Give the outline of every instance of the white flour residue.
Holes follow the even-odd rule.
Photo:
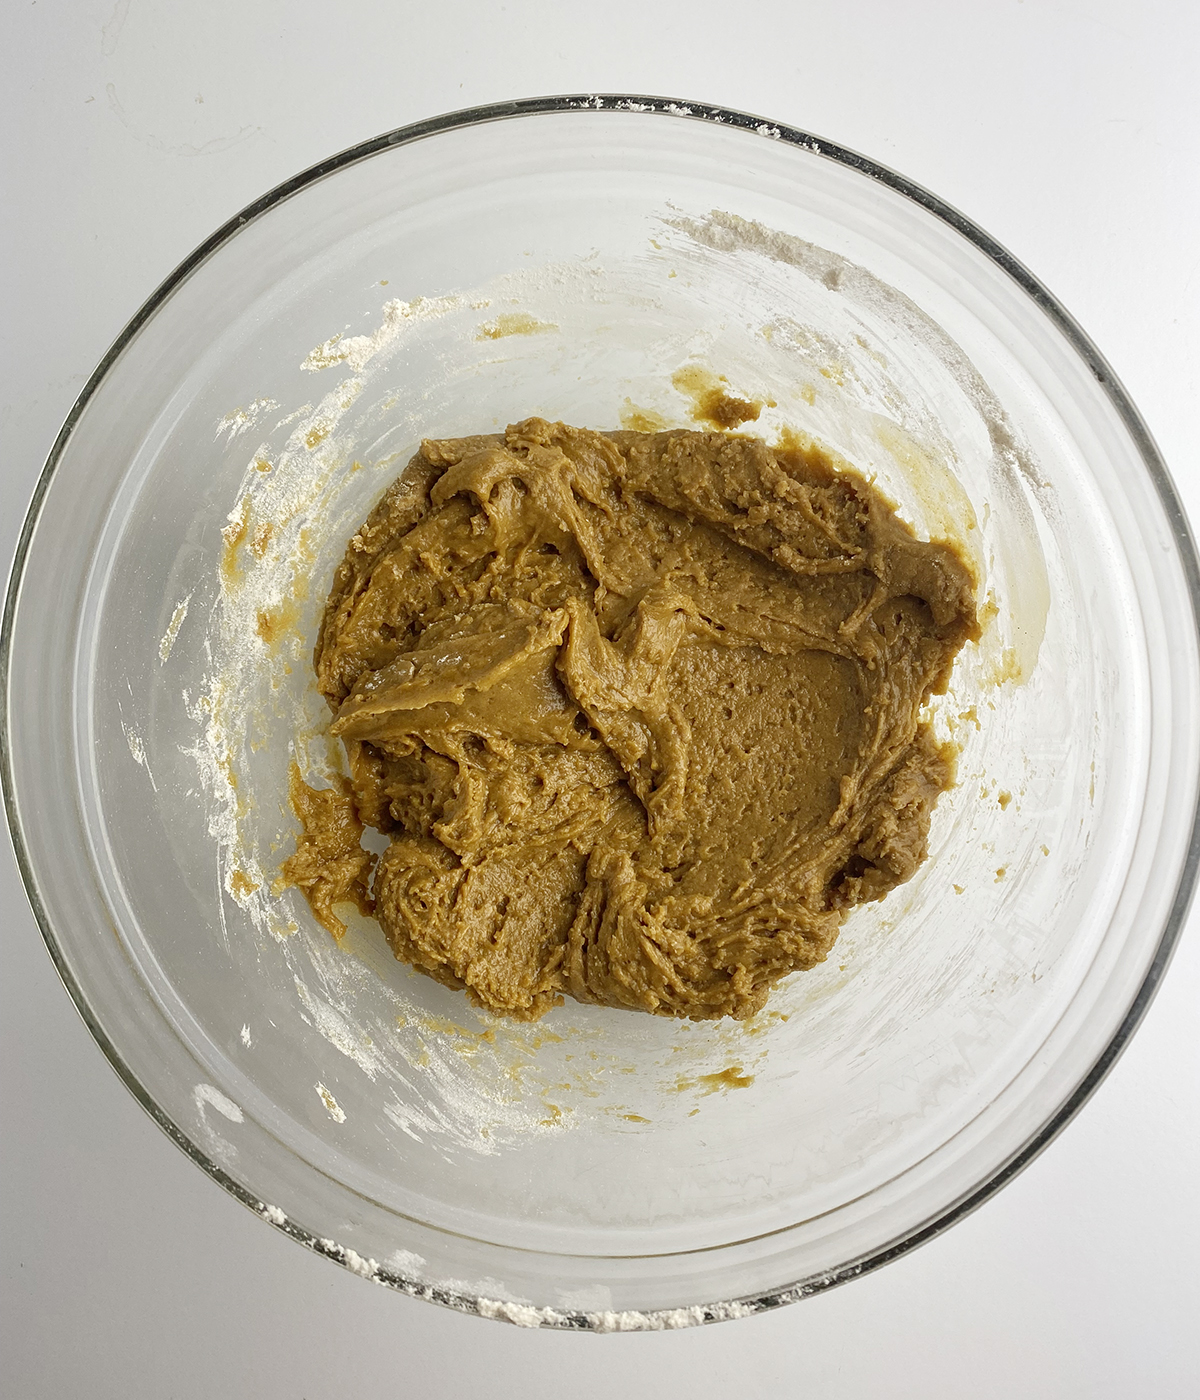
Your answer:
[[[193,1098],[199,1111],[203,1117],[205,1105],[211,1106],[231,1122],[241,1124],[245,1119],[240,1107],[215,1087],[205,1082],[196,1085],[193,1091]]]
[[[251,1048],[253,1043],[250,1029],[247,1024],[243,1024],[240,1034],[240,1038],[243,1044],[247,1048]]]
[[[649,1313],[627,1310],[620,1311],[606,1310],[587,1314],[592,1330],[605,1333],[622,1332],[676,1330],[702,1324],[705,1320],[705,1310],[697,1305],[689,1308],[672,1309]]]
[[[351,1248],[344,1248],[343,1263],[348,1270],[366,1279],[372,1279],[378,1272],[378,1264],[374,1259],[364,1258]]]
[[[153,790],[157,793],[157,784],[146,756],[144,742],[140,733],[132,726],[122,722],[122,730],[125,736],[131,756],[136,763],[144,769]]]
[[[370,1080],[374,1081],[383,1066],[381,1058],[370,1041],[361,1030],[356,1029],[345,1010],[338,1010],[329,1004],[314,997],[307,986],[298,976],[293,980],[301,1003],[310,1015],[316,1028],[341,1053],[357,1063]]]
[[[161,665],[165,664],[169,658],[180,630],[186,618],[192,595],[189,593],[175,608],[167,628],[159,644],[158,652]]]
[[[330,1116],[335,1122],[343,1125],[346,1121],[346,1114],[328,1088],[323,1083],[319,1082],[314,1086]]]
[[[482,1156],[494,1156],[517,1132],[532,1133],[537,1131],[540,1121],[539,1113],[531,1110],[522,1115],[510,1112],[502,1116],[492,1113],[498,1119],[495,1137],[485,1128],[480,1130],[473,1140],[464,1140],[464,1126],[481,1117],[479,1103],[472,1103],[469,1096],[463,1098],[466,1113],[455,1107],[455,1097],[449,1097],[449,1109],[439,1107],[421,1094],[419,1080],[415,1073],[411,1079],[400,1079],[399,1091],[383,1104],[383,1115],[411,1140],[419,1144],[441,1140],[453,1141]],[[436,1076],[437,1067],[422,1066]]]
[[[183,751],[196,765],[202,786],[210,800],[206,810],[206,822],[209,835],[216,844],[222,869],[229,869],[228,854],[238,843],[238,802],[230,755],[230,745],[223,708],[219,704],[223,689],[214,678],[207,678],[207,689],[194,699],[185,689],[182,694],[185,711],[201,733],[196,742],[183,747]],[[205,637],[202,649],[208,661],[212,659],[211,638]]]
[[[478,1304],[479,1315],[490,1319],[507,1321],[521,1327],[534,1328],[542,1326],[546,1318],[546,1310],[528,1305],[484,1298],[480,1298]]]
[[[146,759],[143,742],[137,730],[130,726],[122,724],[122,728],[126,738],[130,753],[135,762],[141,766],[146,768]]]
[[[758,1310],[755,1306],[737,1303],[719,1303],[704,1307],[696,1306],[647,1312],[631,1310],[607,1310],[584,1312],[583,1316],[588,1330],[603,1333],[679,1330],[713,1321],[751,1315]],[[571,1325],[571,1318],[565,1310],[488,1297],[479,1297],[476,1307],[480,1316],[526,1328],[565,1328]]]
[[[394,298],[384,304],[382,324],[372,334],[349,337],[337,333],[311,351],[302,362],[301,369],[315,372],[343,362],[356,374],[360,374],[381,351],[394,344],[403,332],[418,321],[437,318],[462,309],[463,300],[455,295],[425,299],[419,297],[409,302]],[[476,310],[486,307],[488,302],[484,300],[470,303]]]
[[[251,428],[264,414],[280,406],[275,400],[268,398],[258,398],[247,406],[236,408],[228,413],[217,423],[215,431],[218,437],[224,436],[229,442]]]

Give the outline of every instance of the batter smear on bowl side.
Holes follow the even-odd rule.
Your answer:
[[[952,544],[921,541],[863,476],[808,439],[772,447],[755,438],[691,431],[601,433],[531,418],[498,435],[426,442],[352,539],[336,573],[315,650],[316,674],[348,758],[349,782],[318,793],[293,774],[293,803],[305,829],[283,871],[335,937],[344,931],[333,907],[349,899],[378,920],[396,956],[493,1011],[532,1020],[568,995],[580,1001],[699,1020],[756,1013],[776,980],[824,960],[849,909],[906,881],[925,858],[931,808],[953,780],[954,756],[920,716],[929,695],[944,692],[958,648],[978,635],[974,572]],[[379,861],[359,845],[364,823],[391,839]]]

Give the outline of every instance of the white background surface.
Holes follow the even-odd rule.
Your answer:
[[[95,363],[146,295],[213,228],[270,186],[344,146],[427,115],[507,97],[590,90],[662,94],[737,107],[820,134],[903,171],[976,219],[1047,282],[1108,355],[1156,434],[1194,520],[1200,520],[1200,9],[1190,0],[865,0],[815,4],[800,0],[607,0],[601,4],[384,0],[4,0],[0,148],[4,166],[0,402],[0,555],[7,566],[28,496],[58,427]],[[1131,1048],[1083,1114],[1040,1159],[978,1214],[911,1256],[847,1287],[777,1313],[685,1333],[600,1337],[527,1332],[445,1312],[369,1285],[284,1239],[209,1182],[144,1116],[85,1033],[44,952],[7,848],[0,852],[0,1209],[3,1227],[0,1393],[15,1400],[322,1399],[359,1392],[379,1396],[764,1396],[1173,1400],[1200,1394],[1200,1035],[1200,921],[1194,913],[1165,987]]]

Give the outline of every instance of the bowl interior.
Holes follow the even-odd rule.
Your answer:
[[[684,1307],[810,1283],[905,1240],[971,1196],[1053,1120],[1113,1040],[1152,967],[1177,898],[1195,807],[1197,645],[1176,537],[1138,440],[1071,340],[983,250],[903,192],[777,135],[637,111],[563,108],[510,121],[466,121],[345,164],[246,222],[164,297],[89,398],[58,460],[28,556],[13,633],[10,738],[15,803],[44,924],[98,1034],[161,1115],[272,1219],[424,1287],[570,1312]],[[871,474],[925,536],[956,539],[978,562],[989,623],[932,706],[940,731],[961,745],[959,785],[938,803],[927,864],[883,903],[854,911],[827,964],[789,979],[751,1023],[686,1024],[567,1003],[531,1027],[498,1021],[393,960],[376,925],[358,918],[338,948],[295,894],[271,889],[297,828],[286,798],[291,758],[317,783],[338,767],[309,665],[317,618],[346,541],[422,439],[493,431],[532,413],[592,427],[695,426],[695,386],[717,376],[764,406],[753,432],[807,431]]]

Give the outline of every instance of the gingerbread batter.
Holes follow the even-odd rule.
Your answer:
[[[946,686],[957,649],[978,635],[972,569],[951,545],[920,542],[866,479],[806,440],[784,448],[714,432],[595,432],[532,418],[491,436],[426,442],[353,539],[335,577],[314,654],[317,677],[350,762],[347,790],[294,799],[306,831],[284,870],[331,932],[342,932],[332,906],[347,898],[365,906],[370,857],[357,844],[360,820],[391,839],[373,874],[373,911],[397,956],[493,1011],[532,1020],[567,994],[580,1001],[696,1019],[753,1015],[778,979],[825,959],[848,909],[906,881],[925,858],[931,807],[953,780],[953,754],[937,743],[920,710]]]

